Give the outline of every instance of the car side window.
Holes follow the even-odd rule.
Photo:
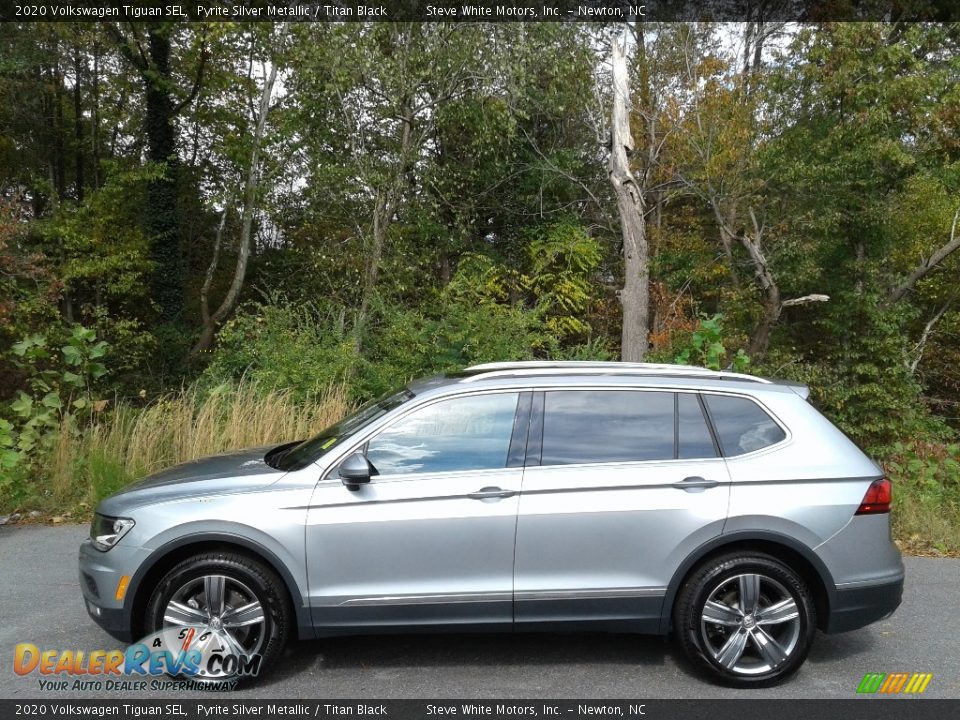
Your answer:
[[[717,453],[709,427],[704,416],[700,402],[696,395],[688,393],[678,393],[677,408],[678,417],[677,424],[678,446],[678,459],[716,458]]]
[[[453,398],[437,402],[416,410],[395,422],[369,441],[366,455],[381,475],[461,471],[505,468],[520,393],[497,393]]]
[[[704,398],[712,418],[723,453],[727,458],[744,454],[770,446],[783,440],[786,436],[782,428],[756,403],[746,398],[720,395],[704,394]]]
[[[674,458],[674,394],[669,392],[605,391],[550,391],[545,394],[542,458],[541,465],[665,460]]]

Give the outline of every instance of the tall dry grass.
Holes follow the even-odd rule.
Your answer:
[[[265,389],[252,382],[243,382],[235,386],[221,386],[211,391],[202,391],[194,387],[162,397],[145,407],[122,403],[105,415],[103,420],[80,432],[70,426],[62,428],[51,468],[52,492],[59,501],[95,501],[148,474],[178,463],[238,448],[273,444],[310,437],[341,418],[351,409],[343,388],[331,387],[309,404],[295,402],[289,392]]]

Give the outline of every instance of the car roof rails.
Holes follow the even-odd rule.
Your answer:
[[[726,371],[718,371],[689,365],[598,361],[520,361],[518,362],[496,362],[479,364],[468,367],[459,373],[463,382],[509,376],[586,375],[630,375],[679,378],[698,378],[720,380],[733,380],[773,385],[773,381],[761,377]]]

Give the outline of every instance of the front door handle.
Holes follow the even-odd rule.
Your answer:
[[[673,483],[673,487],[690,492],[701,492],[706,489],[718,486],[719,482],[715,480],[708,480],[698,476],[690,476],[680,481]]]
[[[517,494],[516,491],[508,490],[504,490],[498,487],[484,487],[478,491],[468,494],[467,498],[484,501],[493,500],[512,497]]]

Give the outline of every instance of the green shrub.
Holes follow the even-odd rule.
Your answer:
[[[345,385],[352,400],[366,400],[400,386],[413,378],[455,370],[474,363],[507,359],[526,359],[545,352],[550,343],[540,312],[493,301],[487,302],[459,281],[421,310],[404,309],[375,298],[364,326],[363,352],[358,352],[349,312],[342,308],[294,304],[276,297],[267,304],[247,304],[222,328],[210,364],[200,378],[205,387],[246,378],[265,388],[290,392],[296,400],[305,402],[330,385]]]
[[[245,378],[263,388],[288,391],[296,401],[302,402],[314,397],[330,386],[344,384],[353,374],[356,361],[353,340],[345,329],[344,314],[312,304],[295,305],[277,298],[269,303],[244,305],[219,331],[217,348],[212,354],[212,360],[201,376],[201,384],[207,388]]]
[[[746,372],[751,360],[741,348],[731,356],[725,344],[723,322],[723,315],[718,313],[711,316],[701,315],[697,326],[690,335],[685,346],[681,346],[672,362],[680,364],[691,364],[715,370],[724,370],[728,365],[736,372]]]
[[[26,376],[26,390],[19,390],[15,399],[8,403],[5,411],[9,419],[0,423],[0,465],[9,469],[21,463],[37,463],[41,454],[51,450],[59,433],[66,427],[75,433],[101,406],[94,391],[97,383],[108,371],[102,361],[110,348],[106,342],[97,340],[95,331],[75,324],[62,338],[33,334],[12,345],[12,361]]]
[[[935,442],[912,441],[894,444],[883,465],[894,485],[894,532],[908,550],[960,553],[960,445]]]

